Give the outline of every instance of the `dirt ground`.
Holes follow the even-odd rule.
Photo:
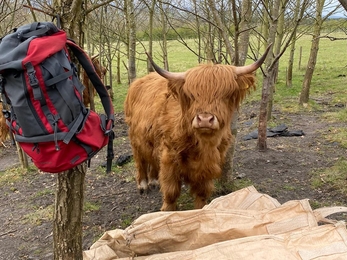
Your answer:
[[[281,203],[291,200],[308,198],[315,205],[347,205],[347,198],[330,186],[317,189],[312,188],[310,179],[312,171],[332,166],[338,158],[346,158],[347,151],[336,143],[331,143],[324,140],[323,135],[329,135],[331,129],[335,124],[324,121],[320,115],[324,112],[347,108],[343,105],[324,103],[319,111],[311,112],[300,112],[300,114],[281,113],[275,108],[273,113],[274,121],[279,125],[284,123],[291,130],[302,130],[305,135],[288,137],[268,137],[267,142],[269,149],[266,153],[255,150],[257,139],[243,140],[244,136],[257,128],[257,117],[252,116],[258,113],[257,104],[248,104],[242,108],[239,119],[239,130],[234,161],[234,176],[238,181],[252,184],[260,192],[265,193],[275,198]],[[125,227],[142,214],[159,210],[161,205],[161,196],[159,191],[153,191],[147,194],[141,195],[137,192],[134,180],[134,171],[132,163],[127,163],[127,158],[131,157],[131,150],[127,136],[127,129],[122,114],[117,114],[115,129],[116,137],[114,150],[116,155],[115,161],[122,166],[115,167],[113,174],[105,174],[105,168],[101,167],[104,160],[104,151],[100,152],[92,161],[86,177],[85,201],[88,205],[83,220],[83,250],[88,249],[105,231]],[[56,175],[52,174],[28,173],[17,180],[15,179],[0,183],[0,260],[23,259],[52,259],[52,214],[56,181]],[[0,147],[0,175],[11,173],[14,167],[19,165],[15,147],[8,142],[6,147]],[[221,194],[216,193],[211,199]],[[347,218],[344,214],[339,218]],[[180,204],[181,210],[185,206]]]

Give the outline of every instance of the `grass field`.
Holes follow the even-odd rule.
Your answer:
[[[302,88],[302,84],[310,52],[312,36],[306,34],[296,42],[293,73],[293,83],[292,87],[286,87],[286,73],[288,64],[289,52],[289,48],[281,58],[278,77],[274,97],[274,108],[285,113],[301,113],[301,111],[314,111],[321,108],[320,104],[324,103],[328,99],[330,103],[345,106],[347,102],[347,40],[338,40],[332,41],[327,38],[321,38],[320,43],[318,56],[314,74],[311,84],[309,105],[306,107],[299,107],[298,102],[299,96]],[[168,43],[169,63],[170,71],[177,72],[184,71],[194,66],[198,65],[197,56],[177,41],[171,41]],[[122,80],[122,84],[114,85],[114,107],[116,112],[122,112],[124,101],[128,88],[126,70],[123,68]],[[329,136],[329,142],[339,142],[342,146],[347,147],[346,136],[347,138],[347,130],[342,126],[331,130],[336,134]],[[145,51],[140,43],[136,49],[139,54],[137,64],[137,76],[140,77],[146,75]],[[324,119],[337,122],[343,122],[347,121],[347,113],[345,108],[336,112],[331,112],[323,114]],[[258,86],[257,90],[247,97],[244,103],[253,102],[259,102],[261,98],[262,73],[257,73]],[[160,65],[161,49],[159,43],[155,43],[153,50],[153,59]],[[329,34],[330,37],[345,38],[345,34],[340,32]],[[187,41],[192,49],[195,44],[194,40]],[[271,125],[271,120],[267,123]]]
[[[347,90],[346,85],[347,63],[347,40],[338,40],[332,41],[327,38],[321,38],[319,52],[314,75],[311,85],[310,97],[312,98],[310,105],[310,109],[314,109],[315,99],[318,99],[328,94],[333,96],[333,101],[337,103],[347,103]],[[297,106],[298,100],[302,86],[302,82],[305,72],[310,51],[312,36],[307,35],[300,38],[296,43],[296,47],[294,60],[293,81],[293,87],[286,87],[286,72],[288,64],[289,48],[280,59],[280,67],[274,100],[275,104],[281,104],[281,109],[296,110],[302,109]],[[169,63],[170,71],[176,72],[180,71],[184,71],[198,64],[196,55],[177,41],[171,41],[168,43]],[[122,84],[113,85],[114,93],[114,107],[117,112],[123,111],[123,103],[128,87],[126,70],[122,66]],[[137,69],[137,78],[147,74],[146,69],[145,56],[143,47],[139,44],[137,47],[138,54]],[[256,101],[260,99],[261,85],[262,78],[260,72],[258,75],[258,90],[248,97],[246,101]],[[161,49],[159,43],[155,43],[153,50],[153,59],[160,65],[160,57]],[[342,33],[335,33],[328,36],[342,38],[346,36]],[[193,40],[188,40],[189,45],[194,49],[195,44]],[[126,62],[125,56],[122,62]]]

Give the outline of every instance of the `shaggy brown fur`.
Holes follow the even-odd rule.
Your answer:
[[[213,180],[220,177],[222,168],[227,150],[233,140],[230,127],[233,111],[238,108],[240,103],[250,91],[255,88],[255,78],[253,74],[238,76],[234,73],[234,66],[205,64],[188,70],[184,80],[167,80],[156,73],[152,73],[133,82],[129,89],[125,103],[125,109],[126,121],[129,126],[129,135],[137,168],[137,184],[141,192],[145,191],[151,184],[155,185],[158,177],[163,198],[163,204],[161,210],[176,210],[176,201],[180,194],[182,181],[189,185],[191,194],[195,197],[194,208],[202,208],[211,194],[214,187]],[[215,129],[202,129],[192,127],[192,122],[199,113],[213,115],[218,123]]]

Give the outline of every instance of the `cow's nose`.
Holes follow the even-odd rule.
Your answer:
[[[199,126],[200,127],[205,128],[205,127],[209,128],[214,125],[213,124],[215,119],[214,115],[205,113],[201,114],[198,114],[197,117],[197,122]]]
[[[194,118],[192,124],[193,128],[199,129],[200,128],[205,129],[209,128],[210,129],[217,129],[219,128],[219,124],[218,120],[216,116],[210,113],[198,113]]]

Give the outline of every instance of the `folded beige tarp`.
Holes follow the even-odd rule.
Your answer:
[[[333,259],[347,259],[347,232],[344,222],[329,220],[325,217],[338,212],[347,212],[347,207],[331,207],[312,210],[307,199],[301,200],[289,201],[281,205],[278,201],[265,194],[260,193],[252,186],[215,199],[202,209],[198,210],[167,212],[156,212],[143,215],[134,221],[131,226],[123,230],[119,229],[108,231],[83,254],[85,260],[138,259],[173,259],[177,260],[204,259],[247,259],[301,259],[305,260],[312,259],[328,260]],[[318,222],[325,223],[318,226]]]

